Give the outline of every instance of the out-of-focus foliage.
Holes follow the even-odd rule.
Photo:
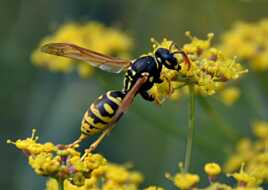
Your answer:
[[[254,134],[256,138],[257,139],[253,140],[249,138],[244,138],[240,140],[236,146],[236,150],[235,151],[230,157],[225,164],[225,168],[224,166],[226,172],[232,172],[237,170],[242,166],[240,165],[245,164],[245,171],[256,178],[264,182],[268,182],[268,155],[267,151],[268,143],[268,123],[265,121],[255,121],[252,125],[252,129]]]
[[[268,53],[268,18],[255,22],[239,22],[234,24],[233,28],[228,31],[224,33],[220,47],[227,55],[232,56],[238,56],[239,59],[247,61],[254,70],[259,71],[267,71],[268,67],[268,59],[267,61]]]

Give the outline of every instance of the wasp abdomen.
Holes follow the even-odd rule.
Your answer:
[[[90,105],[89,109],[85,112],[81,125],[81,132],[86,135],[93,135],[102,131],[108,127],[113,118],[125,95],[126,94],[120,91],[109,91],[105,94],[100,96]]]

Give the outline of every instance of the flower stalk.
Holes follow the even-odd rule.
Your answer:
[[[64,180],[60,179],[57,179],[58,186],[58,190],[64,190]]]
[[[189,170],[191,162],[192,149],[193,139],[195,124],[195,96],[194,85],[192,84],[190,85],[189,86],[189,102],[188,113],[189,111],[188,118],[188,127],[187,138],[185,155],[184,170],[185,173],[189,172]]]

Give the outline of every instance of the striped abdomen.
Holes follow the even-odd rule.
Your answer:
[[[81,132],[86,135],[93,135],[102,131],[108,127],[110,122],[114,119],[113,118],[125,95],[126,94],[120,91],[109,91],[104,95],[99,96],[90,106],[89,109],[85,112],[81,125]]]

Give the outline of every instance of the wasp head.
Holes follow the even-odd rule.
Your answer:
[[[158,63],[162,64],[161,63],[165,65],[166,68],[174,70],[178,70],[178,72],[181,68],[180,64],[179,64],[177,59],[174,55],[180,52],[178,51],[172,52],[172,47],[176,46],[176,44],[172,42],[169,48],[170,49],[164,48],[158,48],[155,53],[155,56],[158,62]]]

